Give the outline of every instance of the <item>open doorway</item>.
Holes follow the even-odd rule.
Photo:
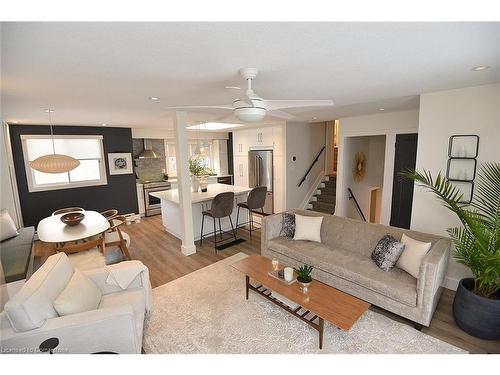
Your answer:
[[[342,154],[343,156],[344,186],[349,193],[343,197],[345,200],[344,205],[345,209],[344,216],[359,220],[363,220],[375,223],[381,223],[382,196],[384,187],[384,173],[386,142],[386,135],[374,135],[372,136],[360,136],[346,137],[343,146]]]

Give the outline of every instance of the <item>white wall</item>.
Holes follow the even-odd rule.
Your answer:
[[[347,210],[350,204],[348,197],[347,190],[349,183],[348,178],[352,173],[349,162],[344,159],[350,152],[345,153],[346,140],[351,137],[379,135],[385,135],[385,160],[383,168],[383,187],[380,223],[388,225],[390,221],[390,216],[394,167],[394,153],[396,134],[411,133],[416,133],[418,130],[418,122],[419,114],[418,110],[407,111],[383,113],[372,115],[359,116],[343,118],[339,119],[339,154],[337,180],[336,214],[340,216],[346,216]]]
[[[441,171],[445,174],[446,168],[448,143],[450,135],[459,134],[476,134],[480,136],[478,161],[500,161],[500,84],[494,84],[425,94],[421,94],[420,103],[419,130],[416,168],[430,170],[434,175]],[[411,228],[420,231],[442,235],[446,235],[446,228],[458,225],[458,221],[451,213],[441,206],[434,196],[417,187],[414,193]],[[455,290],[459,279],[471,275],[469,270],[451,259],[445,286]]]
[[[344,145],[344,171],[351,171],[345,175],[346,190],[348,186],[352,191],[363,213],[368,220],[369,214],[370,192],[370,188],[377,186],[383,188],[384,178],[385,148],[385,136],[373,136],[351,137],[346,138]],[[366,174],[362,181],[355,181],[353,171],[355,160],[355,156],[357,152],[363,152],[366,157]],[[354,202],[351,201],[346,205],[345,216],[353,219],[362,220],[360,215],[357,211]]]
[[[319,175],[324,172],[325,164],[325,154],[324,151],[320,158],[311,171],[309,175],[302,185],[298,188],[298,184],[321,149],[325,144],[325,123],[292,122],[288,122],[285,129],[286,135],[286,207],[287,209],[300,207],[305,197],[313,187]],[[296,156],[296,162],[292,161],[293,156]]]

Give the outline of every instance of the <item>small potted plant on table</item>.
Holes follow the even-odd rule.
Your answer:
[[[301,288],[304,292],[307,292],[308,288],[310,285],[312,281],[312,277],[310,275],[313,269],[312,265],[305,264],[295,269],[295,270],[297,274],[297,280],[300,284]]]

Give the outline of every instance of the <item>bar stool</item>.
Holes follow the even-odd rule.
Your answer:
[[[218,194],[213,198],[210,209],[202,212],[202,220],[200,240],[200,246],[202,246],[202,242],[204,237],[208,237],[213,234],[211,233],[204,235],[203,232],[205,216],[209,216],[213,218],[213,224],[214,248],[217,253],[217,246],[222,242],[226,242],[222,238],[223,231],[221,225],[221,218],[229,217],[230,222],[234,238],[236,241],[236,232],[232,222],[231,215],[233,210],[234,202],[234,192],[225,192]],[[221,240],[217,241],[217,234],[216,219],[218,219],[219,225],[219,233],[220,239]]]
[[[246,202],[238,203],[236,230],[240,227],[238,225],[240,208],[244,208],[248,210],[249,220],[248,222],[250,227],[249,232],[251,240],[252,234],[254,222],[253,219],[252,211],[257,209],[261,209],[262,213],[264,213],[263,206],[264,208],[266,198],[267,190],[267,186],[259,186],[252,189],[249,194]],[[243,223],[243,225],[247,223]]]

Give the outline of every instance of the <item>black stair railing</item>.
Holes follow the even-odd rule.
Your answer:
[[[362,211],[351,189],[349,187],[348,190],[349,195],[348,199],[350,200],[353,200],[358,212],[364,221],[366,222],[366,220],[365,216]]]
[[[322,148],[312,163],[303,177],[298,184],[298,187],[300,187],[306,179],[308,175],[314,166],[318,161],[320,157],[324,150],[325,150],[326,146],[323,146]]]

